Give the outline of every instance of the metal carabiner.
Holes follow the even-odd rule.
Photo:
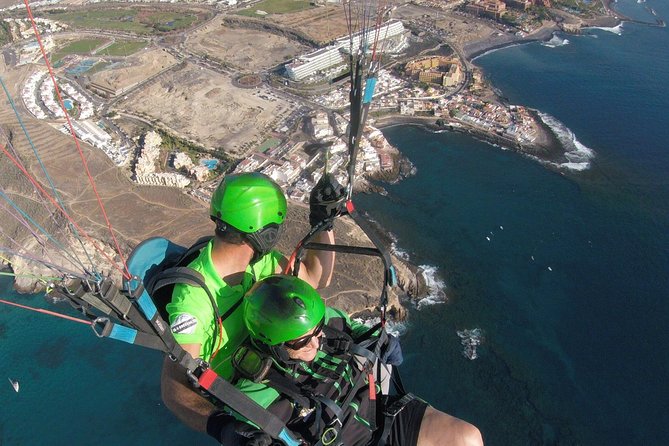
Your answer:
[[[105,337],[103,333],[109,324],[110,323],[110,319],[106,317],[97,317],[96,319],[92,321],[91,325],[90,325],[92,330],[98,338],[102,338]],[[103,327],[99,332],[97,328],[99,326],[98,325],[104,323]]]

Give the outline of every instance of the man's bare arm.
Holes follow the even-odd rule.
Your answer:
[[[316,289],[325,287],[329,285],[333,274],[335,258],[335,252],[331,251],[315,250],[307,250],[307,253],[303,261],[303,265],[297,276],[309,283]],[[315,236],[313,242],[328,244],[334,244],[334,235],[333,231],[322,231]]]
[[[308,250],[302,262],[298,276],[307,282],[316,289],[325,287],[329,285],[333,274],[335,258],[335,253],[332,251],[312,250]],[[334,236],[333,231],[322,231],[315,236],[313,240],[315,242],[329,244],[334,244]],[[279,263],[276,273],[281,273],[285,271],[288,265],[288,259],[284,257]],[[290,269],[288,269],[288,273],[292,273],[292,264]]]
[[[185,424],[189,427],[197,431],[206,432],[207,421],[209,416],[215,408],[214,405],[195,391],[188,380],[185,369],[177,363],[166,357],[163,364],[161,379],[161,394],[163,401],[167,408]],[[199,357],[200,351],[200,344],[186,344],[181,346],[194,357]]]

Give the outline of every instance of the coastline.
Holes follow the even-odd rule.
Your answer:
[[[543,26],[538,30],[524,37],[506,34],[501,36],[494,36],[481,40],[470,42],[464,45],[462,49],[467,62],[472,62],[477,58],[489,52],[512,46],[530,43],[550,40],[555,32],[562,31],[561,28],[554,24]]]
[[[433,132],[454,132],[467,134],[475,138],[494,145],[498,145],[511,150],[538,158],[543,161],[554,163],[567,161],[565,156],[566,148],[562,145],[553,131],[539,118],[537,110],[530,110],[536,121],[541,131],[537,138],[540,143],[529,145],[523,145],[512,139],[474,127],[465,125],[461,122],[444,118],[407,116],[396,114],[388,115],[374,119],[374,126],[381,129],[402,125],[410,125],[419,126]],[[438,119],[444,120],[444,126],[436,123]]]

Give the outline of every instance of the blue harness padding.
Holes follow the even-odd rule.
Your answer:
[[[377,80],[375,77],[369,77],[366,82],[363,100],[363,104],[367,104],[371,103],[373,96]]]
[[[185,247],[178,245],[163,237],[153,237],[142,242],[134,249],[127,262],[128,271],[132,275],[131,279],[125,281],[125,285],[128,290],[137,290],[142,289],[141,293],[137,299],[138,304],[145,315],[150,321],[156,316],[157,308],[145,287],[151,277],[163,269],[164,265],[169,262],[175,262],[188,250]]]

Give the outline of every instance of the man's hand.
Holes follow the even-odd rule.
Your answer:
[[[250,437],[245,446],[271,446],[273,443],[273,439],[267,434],[261,431],[258,431]]]
[[[345,188],[341,186],[333,175],[326,173],[322,177],[317,183],[311,192],[309,201],[310,207],[309,222],[312,228],[327,219],[332,218],[340,214],[344,208]],[[332,222],[323,229],[328,230],[332,229]]]
[[[245,444],[245,446],[271,446],[274,442],[271,436],[266,433],[251,426],[245,423],[237,422],[236,425],[236,433],[248,439]]]
[[[209,417],[207,425],[207,433],[213,437],[225,446],[269,446],[282,443],[275,443],[271,436],[266,433],[247,423],[240,421],[223,411],[214,411]]]

